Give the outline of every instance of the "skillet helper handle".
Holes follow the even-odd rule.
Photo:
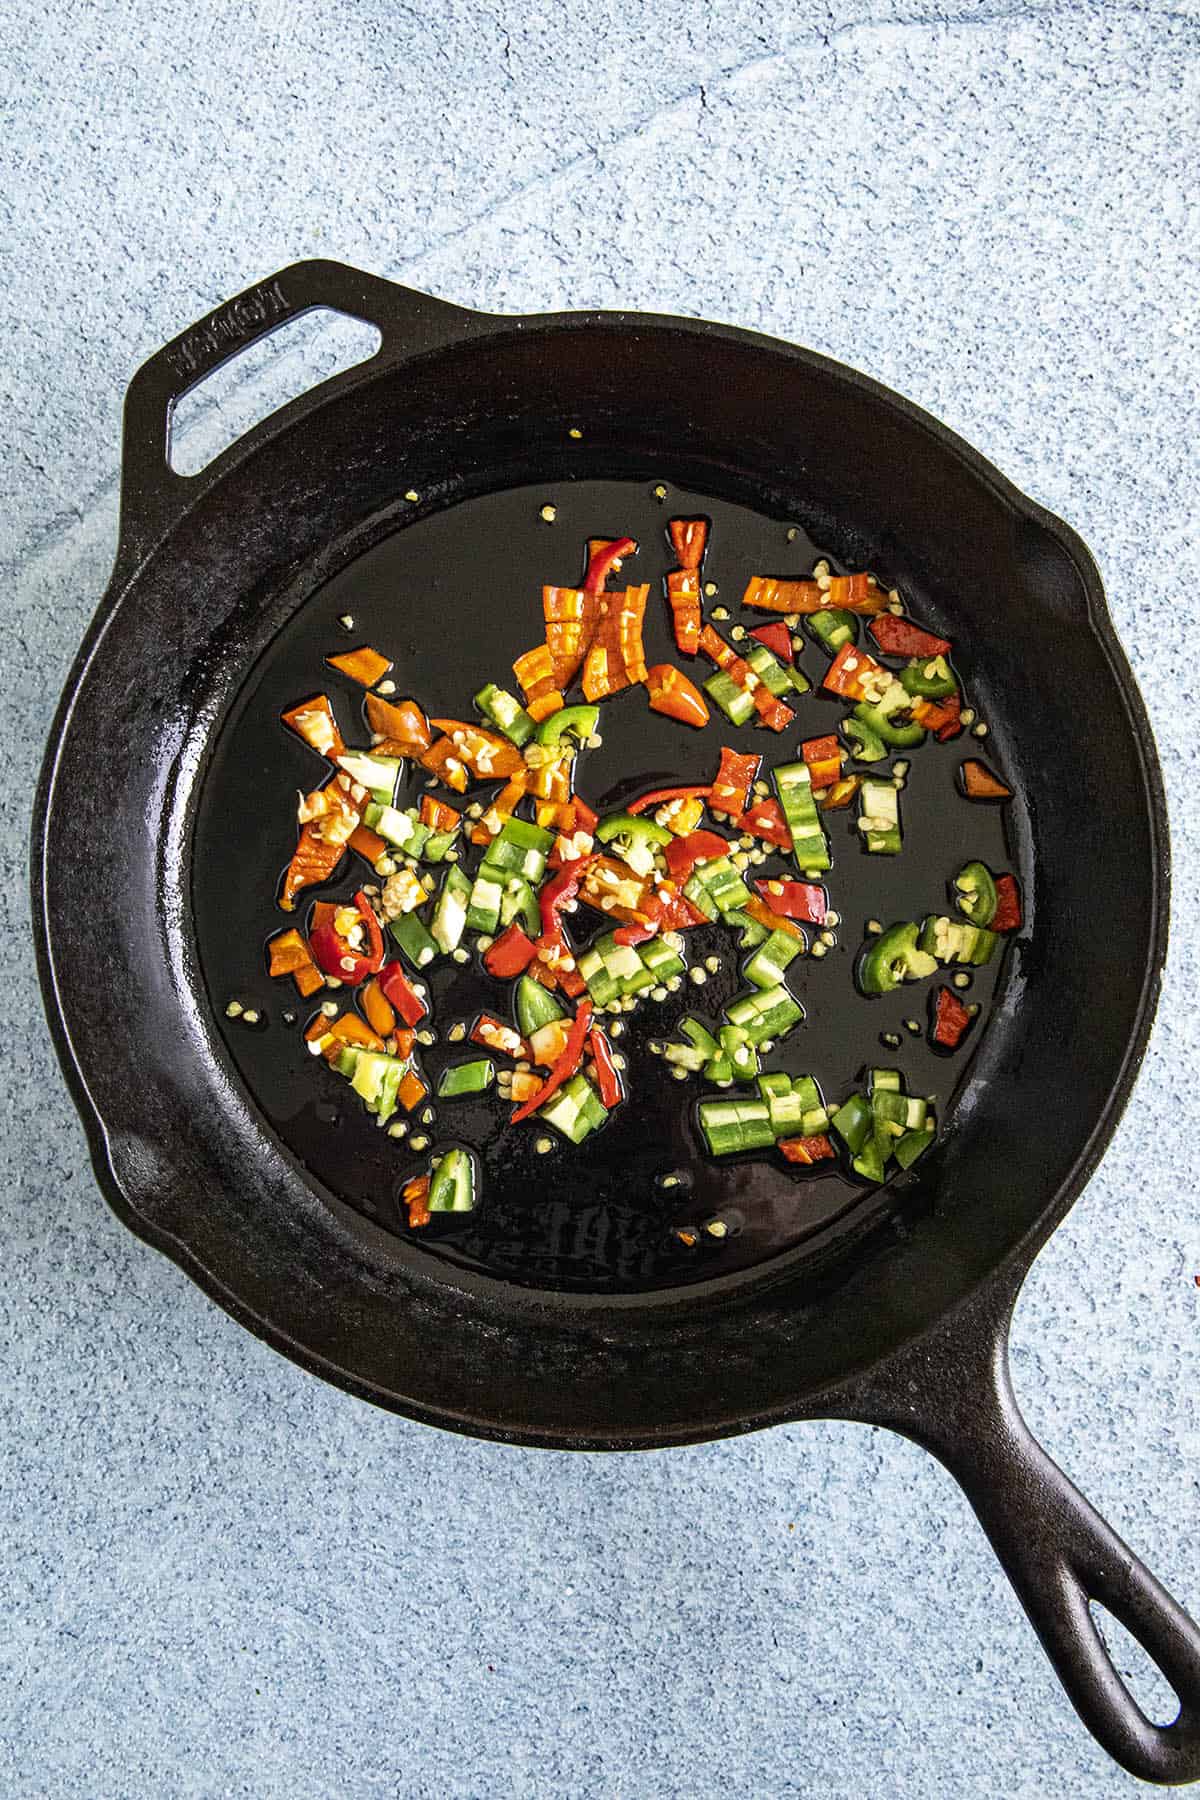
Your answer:
[[[173,409],[190,389],[253,343],[315,308],[326,307],[377,327],[383,340],[377,356],[316,386],[311,395],[356,377],[362,368],[394,363],[472,335],[495,324],[479,314],[333,261],[314,259],[290,265],[213,310],[149,358],[135,374],[127,392],[124,411],[121,490],[120,558],[138,560],[190,501],[210,470],[182,477],[170,465],[170,430]],[[250,439],[270,427],[265,421],[245,435]],[[301,408],[311,399],[308,394],[292,404]],[[209,466],[215,473],[228,451]]]
[[[1032,1435],[1019,1410],[1008,1373],[1008,1334],[1013,1297],[1003,1303],[967,1308],[936,1338],[910,1352],[907,1369],[858,1414],[897,1429],[935,1454],[962,1486],[1072,1702],[1089,1730],[1114,1759],[1142,1780],[1173,1785],[1200,1779],[1200,1628],[1088,1502]],[[1154,1724],[1137,1705],[1110,1658],[1088,1605],[1092,1599],[1104,1607],[1136,1638],[1176,1692],[1181,1708],[1171,1724]]]

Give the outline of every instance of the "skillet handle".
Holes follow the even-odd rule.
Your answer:
[[[851,1412],[898,1430],[935,1454],[964,1489],[1074,1706],[1093,1735],[1117,1762],[1143,1780],[1174,1785],[1200,1779],[1200,1628],[1106,1523],[1036,1441],[1018,1409],[1008,1368],[1008,1334],[1014,1296],[967,1309],[936,1337],[912,1349],[865,1405],[863,1391]],[[1124,1684],[1107,1652],[1089,1608],[1090,1599],[1107,1608],[1139,1642],[1176,1692],[1181,1710],[1170,1725],[1156,1725],[1144,1714]]]
[[[330,380],[350,382],[366,367],[376,369],[380,360],[395,362],[495,327],[488,317],[333,261],[316,259],[294,263],[213,310],[149,358],[132,378],[125,400],[122,455],[120,557],[138,560],[225,459],[226,451],[196,476],[180,476],[169,466],[170,418],[180,399],[203,379],[252,344],[314,308],[327,307],[377,327],[383,340],[376,356]],[[323,382],[289,406],[303,409],[317,393],[324,399],[330,383]],[[271,428],[265,420],[239,440],[240,449]]]

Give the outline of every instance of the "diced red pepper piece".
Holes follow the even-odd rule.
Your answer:
[[[514,1059],[529,1059],[529,1047],[513,1027],[505,1024],[494,1016],[485,1012],[480,1015],[470,1034],[470,1041]]]
[[[669,571],[666,577],[666,594],[671,613],[676,646],[684,655],[695,656],[699,647],[702,619],[699,576],[695,571],[683,569]]]
[[[938,703],[939,718],[935,721],[926,719],[920,722],[925,723],[927,728],[933,730],[935,738],[940,742],[946,742],[960,735],[963,729],[961,717],[962,705],[961,695],[957,693]]]
[[[492,944],[483,957],[484,965],[490,974],[499,979],[511,979],[523,973],[536,954],[536,946],[517,922],[513,922]]]
[[[827,893],[820,884],[791,880],[758,879],[754,885],[772,912],[780,916],[817,925],[823,925],[827,910]]]
[[[588,546],[588,561],[583,583],[583,592],[594,595],[602,591],[614,566],[628,556],[636,554],[638,547],[636,541],[627,536],[614,540],[590,540]]]
[[[989,929],[1003,933],[1019,929],[1022,923],[1022,912],[1019,887],[1015,877],[1009,873],[995,877],[997,901],[995,912],[989,924]]]
[[[391,961],[382,968],[378,978],[381,991],[407,1026],[415,1028],[427,1014],[428,1009],[423,999],[415,992],[398,961]]]
[[[555,983],[559,990],[570,999],[579,999],[586,991],[586,982],[579,974],[577,969],[561,967],[555,971]]]
[[[862,615],[880,614],[887,609],[888,599],[883,590],[872,585],[866,572],[845,577],[834,577],[824,589],[816,580],[788,580],[757,576],[751,578],[743,594],[743,606],[784,614],[809,614],[826,609],[849,610]]]
[[[365,688],[373,687],[387,672],[392,666],[392,661],[370,646],[364,645],[350,652],[326,657],[327,664]]]
[[[805,933],[789,919],[777,914],[757,895],[752,895],[744,904],[742,909],[745,913],[768,931],[777,930],[800,941],[802,945],[806,944]]]
[[[952,647],[951,641],[940,637],[914,624],[908,619],[884,612],[870,621],[868,628],[879,647],[885,654],[909,658],[931,657],[948,654]]]
[[[611,1111],[624,1097],[621,1082],[612,1057],[612,1052],[607,1036],[600,1027],[592,1025],[588,1033],[588,1049],[594,1061],[599,1095],[602,1104]]]
[[[415,756],[428,747],[432,740],[428,722],[421,708],[411,698],[392,702],[369,692],[365,702],[368,723],[373,733],[400,746],[404,746],[403,754]]]
[[[699,570],[706,550],[709,522],[704,518],[680,518],[671,518],[668,524],[670,540],[681,568],[688,571]]]
[[[1012,792],[981,760],[969,759],[961,763],[959,772],[963,791],[968,798],[975,800],[1006,800],[1012,798]]]
[[[804,741],[800,745],[802,757],[809,769],[812,788],[818,790],[834,785],[840,778],[844,754],[844,749],[836,735],[829,735]]]
[[[835,1153],[834,1148],[828,1136],[820,1134],[812,1136],[778,1140],[777,1147],[789,1162],[806,1166],[810,1166],[816,1162],[834,1157]]]
[[[755,754],[740,754],[723,745],[720,754],[720,764],[711,789],[710,804],[713,809],[739,817],[747,810],[752,787],[761,766],[761,757]]]
[[[332,710],[331,702],[326,695],[320,694],[293,707],[282,714],[282,722],[293,730],[312,748],[332,761],[346,753],[346,748]]]
[[[527,1118],[541,1106],[576,1072],[583,1058],[584,1049],[591,1022],[592,1008],[589,1000],[585,999],[580,1002],[561,1055],[554,1064],[541,1088],[511,1115],[511,1123],[518,1123]]]
[[[826,690],[844,697],[860,700],[865,697],[861,679],[872,672],[884,673],[881,665],[851,642],[839,649],[827,671],[821,685]]]
[[[548,941],[559,944],[563,942],[559,909],[568,901],[577,896],[581,881],[591,862],[591,857],[583,857],[565,864],[559,872],[543,886],[539,894],[539,906],[542,924],[542,938],[539,942],[539,948]]]
[[[460,825],[462,815],[455,809],[426,793],[421,796],[419,811],[419,821],[434,833],[444,833],[452,831]]]
[[[402,1197],[407,1210],[407,1220],[409,1228],[416,1229],[429,1225],[431,1217],[428,1202],[432,1178],[427,1174],[412,1179],[406,1183],[402,1191]]]
[[[752,696],[756,710],[761,720],[769,729],[779,732],[787,730],[794,720],[795,714],[783,701],[772,695],[765,685],[760,682],[752,691]],[[737,680],[737,672],[731,669],[731,673]]]
[[[658,664],[647,670],[646,685],[651,709],[698,729],[708,724],[709,709],[702,695],[692,682],[677,668],[669,664]]]
[[[756,836],[782,849],[790,851],[792,847],[792,837],[778,801],[770,798],[763,798],[735,820],[739,831]]]
[[[574,824],[573,829],[577,832],[581,831],[593,836],[598,820],[598,815],[584,799],[577,795],[573,798],[572,804],[574,808]]]
[[[791,635],[786,625],[781,621],[776,621],[752,630],[750,635],[769,649],[775,657],[785,664],[791,664],[793,660],[793,649]]]
[[[628,588],[621,592],[606,592],[599,600],[597,629],[584,661],[581,687],[588,702],[598,701],[647,678],[643,642],[643,624],[649,584]]]
[[[711,790],[707,784],[703,786],[681,786],[654,790],[629,803],[625,811],[636,817],[671,800],[698,797],[708,800]]]
[[[684,931],[709,922],[705,914],[701,913],[682,892],[664,892],[664,887],[659,887],[656,897],[659,909],[658,923],[660,931]]]
[[[670,877],[680,888],[686,883],[697,863],[727,855],[731,848],[729,841],[717,833],[701,830],[689,834],[681,838],[674,838],[662,848]],[[787,840],[790,848],[790,833]]]
[[[933,1003],[932,1042],[950,1052],[958,1047],[970,1026],[975,1016],[950,988],[943,986],[937,990]]]
[[[326,975],[332,976],[349,986],[356,986],[380,970],[383,959],[383,940],[378,921],[365,895],[361,891],[354,894],[354,906],[367,934],[369,948],[365,954],[352,948],[347,939],[337,931],[333,919],[323,911],[311,932],[309,941],[313,959]]]

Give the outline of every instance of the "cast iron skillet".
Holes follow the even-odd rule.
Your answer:
[[[53,1033],[107,1199],[129,1227],[165,1251],[236,1318],[305,1367],[376,1403],[441,1426],[527,1445],[621,1450],[701,1440],[794,1419],[831,1415],[885,1425],[928,1447],[962,1483],[1082,1718],[1111,1754],[1139,1777],[1174,1784],[1200,1777],[1200,1633],[1033,1440],[1017,1411],[1007,1373],[1007,1322],[1030,1261],[1088,1180],[1127,1098],[1153,1015],[1167,938],[1168,845],[1161,781],[1147,722],[1084,545],[947,430],[874,382],[806,351],[720,325],[622,313],[502,318],[471,313],[329,262],[303,262],[258,285],[177,338],[137,372],[126,400],[120,540],[114,575],[69,679],[41,775],[32,846],[40,971]],[[568,477],[647,483],[663,475],[682,488],[803,524],[816,543],[904,585],[918,612],[973,647],[972,694],[991,722],[993,754],[1018,787],[1008,847],[1025,889],[1030,929],[1012,949],[989,1023],[931,1154],[833,1236],[742,1269],[681,1284],[579,1288],[501,1278],[409,1241],[319,1180],[249,1093],[210,1003],[193,917],[194,845],[219,737],[263,652],[306,599],[363,553],[459,501]],[[268,419],[194,479],[173,475],[166,456],[171,406],[195,382],[263,333],[319,304],[377,324],[381,352]],[[1182,1700],[1170,1726],[1150,1723],[1119,1680],[1088,1609],[1094,1598],[1137,1635]],[[475,613],[460,626],[464,647],[508,604],[481,578]],[[252,863],[260,821],[232,816],[226,826]],[[1096,959],[1094,898],[1121,895],[1105,912],[1106,955]]]

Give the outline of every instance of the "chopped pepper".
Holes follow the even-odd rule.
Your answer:
[[[397,961],[390,961],[379,972],[378,981],[380,990],[407,1026],[415,1028],[427,1014],[428,1008],[407,979],[401,964]]]
[[[802,758],[809,767],[813,791],[833,786],[840,778],[844,752],[835,733],[822,737],[803,741],[800,746]]]
[[[511,1123],[521,1122],[542,1106],[576,1072],[583,1058],[584,1048],[591,1022],[592,1008],[590,1000],[584,998],[579,1005],[562,1053],[550,1070],[546,1080],[535,1094],[512,1114]]]
[[[959,772],[962,790],[967,798],[974,800],[1011,800],[1012,792],[982,761],[970,759],[961,763]]]
[[[1022,923],[1022,913],[1019,888],[1015,878],[1010,874],[1004,874],[995,878],[996,905],[989,927],[996,932],[1009,932],[1019,929]]]
[[[346,748],[333,714],[331,703],[326,695],[320,694],[282,713],[282,722],[298,734],[312,748],[332,761],[345,753]]]
[[[887,594],[872,585],[866,572],[845,577],[834,577],[825,588],[815,580],[784,580],[756,576],[751,578],[743,594],[743,606],[785,614],[808,614],[828,608],[837,608],[864,615],[882,613],[888,608]]]
[[[621,1081],[613,1061],[611,1048],[605,1032],[598,1026],[592,1025],[588,1032],[587,1045],[595,1065],[597,1084],[602,1104],[608,1109],[615,1107],[624,1097]]]
[[[887,679],[887,673],[876,660],[853,644],[845,644],[836,654],[820,685],[828,691],[860,702],[869,698],[868,686],[864,686],[864,677],[874,674]]]
[[[599,616],[595,635],[584,659],[582,686],[586,699],[593,702],[611,695],[634,683],[644,682],[647,674],[642,638],[644,616],[650,585],[625,588],[622,593],[609,592],[599,598]]]
[[[840,810],[850,805],[862,784],[863,777],[858,774],[843,778],[821,793],[818,803],[822,811]]]
[[[357,891],[353,908],[337,908],[333,920],[322,919],[310,933],[309,943],[314,960],[326,975],[332,976],[349,986],[355,986],[379,971],[383,960],[383,942],[378,920],[365,895]],[[360,936],[364,928],[369,948],[365,954],[351,942],[350,933],[357,930]],[[339,924],[347,913],[347,929],[339,929]]]
[[[373,687],[387,672],[392,666],[392,662],[371,647],[364,645],[350,652],[326,657],[327,664],[366,688]]]
[[[819,925],[824,923],[827,910],[827,896],[824,887],[819,884],[793,880],[768,879],[755,881],[755,886],[770,910],[781,917]]]
[[[270,940],[268,947],[269,957],[269,973],[272,978],[280,978],[291,974],[301,997],[307,997],[324,985],[323,977],[315,965],[306,940],[300,932],[293,927],[278,934]]]
[[[777,800],[768,797],[756,801],[755,805],[736,818],[735,823],[739,831],[753,835],[783,850],[790,850],[792,846],[791,834],[782,810]]]
[[[817,1134],[812,1136],[777,1140],[777,1147],[789,1162],[806,1166],[835,1157],[834,1147],[826,1134]]]
[[[696,728],[703,728],[709,721],[709,710],[701,694],[690,680],[671,664],[658,664],[647,670],[646,683],[651,709]]]
[[[677,517],[669,520],[668,527],[670,539],[681,569],[689,571],[699,571],[706,549],[709,526],[708,520],[702,517],[692,518]]]
[[[694,656],[698,651],[702,622],[699,576],[694,570],[681,569],[669,571],[666,577],[666,594],[671,613],[676,648],[685,655]]]
[[[951,642],[917,626],[907,619],[886,612],[871,620],[868,628],[881,650],[886,654],[911,658],[932,657],[948,654],[952,647]]]
[[[588,561],[583,583],[583,592],[594,595],[602,593],[609,576],[627,556],[637,554],[637,542],[627,536],[615,540],[589,539],[588,550]]]
[[[948,987],[940,986],[931,1000],[931,1042],[943,1049],[951,1052],[957,1048],[969,1029],[975,1015]]]
[[[427,1174],[412,1179],[406,1183],[402,1191],[402,1198],[407,1209],[409,1229],[417,1229],[428,1225],[431,1217],[428,1203],[431,1184],[431,1177]]]
[[[694,797],[709,798],[711,789],[709,785],[701,786],[683,786],[653,790],[630,802],[626,810],[630,815],[638,816],[663,804],[674,800]]]
[[[763,645],[783,663],[790,664],[793,659],[793,650],[791,636],[787,626],[780,620],[753,629],[749,635]]]
[[[456,792],[465,792],[469,784],[469,776],[466,764],[449,735],[443,735],[420,752],[417,759],[422,767],[442,781]]]
[[[400,753],[415,757],[431,743],[431,734],[427,720],[421,708],[411,699],[392,702],[369,692],[365,701],[368,724],[377,737],[389,740],[400,747]]]
[[[686,883],[697,863],[727,855],[731,847],[728,840],[713,832],[698,831],[681,838],[673,838],[664,848],[663,855],[672,879],[680,888]]]
[[[718,771],[711,788],[710,805],[715,812],[724,812],[736,818],[741,816],[748,807],[752,785],[758,775],[762,759],[756,754],[739,754],[727,746],[722,746]]]
[[[383,1039],[390,1037],[396,1029],[396,1018],[394,1010],[379,986],[377,979],[371,979],[363,990],[362,997],[363,1011],[373,1030]]]
[[[523,973],[537,954],[537,947],[515,920],[493,943],[484,956],[484,965],[490,974],[500,979],[511,979]]]

